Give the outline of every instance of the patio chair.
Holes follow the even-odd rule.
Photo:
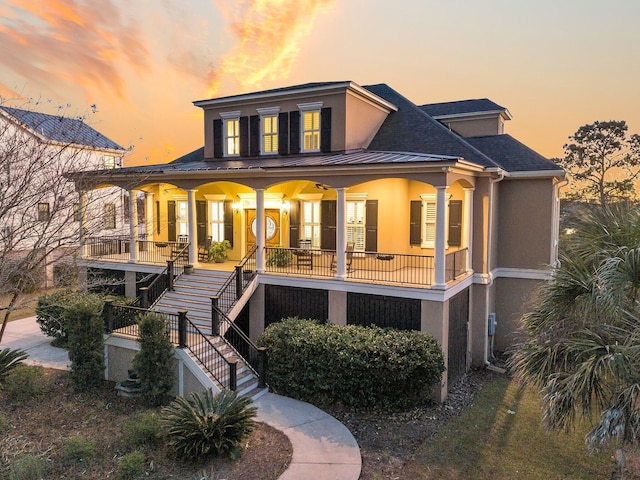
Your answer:
[[[200,244],[198,250],[198,260],[201,261],[207,261],[209,258],[209,250],[211,246],[212,242],[212,237],[208,235],[204,243],[205,244]]]
[[[313,254],[311,248],[311,241],[303,239],[299,241],[299,249],[292,251],[296,257],[296,265],[298,268],[302,267],[309,268],[311,271],[313,268]]]
[[[351,272],[351,269],[354,251],[355,246],[355,242],[347,242],[346,247],[346,272],[349,273]],[[332,252],[332,257],[331,270],[337,270],[337,257],[336,252]]]
[[[178,235],[176,245],[175,243],[171,252],[171,257],[176,258],[180,256],[188,259],[188,251],[184,249],[188,243],[188,235]]]

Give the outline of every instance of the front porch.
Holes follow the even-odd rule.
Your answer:
[[[355,252],[347,250],[340,256],[344,262],[344,275],[338,275],[338,266],[339,256],[335,250],[303,248],[263,247],[262,255],[252,254],[245,265],[245,269],[258,270],[255,259],[260,255],[264,261],[264,267],[262,273],[296,277],[334,279],[364,283],[393,285],[418,288],[433,288],[435,280],[436,262],[434,256],[378,252]],[[229,260],[222,262],[189,262],[189,243],[180,242],[137,240],[134,252],[130,251],[131,241],[128,237],[115,236],[89,239],[85,245],[82,259],[86,262],[114,263],[114,269],[122,268],[123,264],[132,265],[166,266],[167,261],[174,261],[174,266],[183,267],[189,264],[195,265],[200,269],[233,272],[238,261]],[[444,278],[446,283],[454,281],[467,273],[467,249],[463,248],[446,254],[444,264]]]

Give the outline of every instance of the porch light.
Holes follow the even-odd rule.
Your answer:
[[[235,202],[237,203],[233,203],[232,206],[234,213],[237,213],[242,207],[242,203],[240,202]]]
[[[283,213],[287,213],[288,214],[290,210],[290,202],[288,201],[284,201],[281,205],[281,209]]]

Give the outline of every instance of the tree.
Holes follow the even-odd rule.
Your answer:
[[[568,172],[573,184],[573,192],[569,195],[573,200],[591,202],[605,205],[613,201],[635,197],[635,181],[640,173],[640,135],[634,134],[627,138],[628,127],[625,121],[597,121],[592,124],[582,125],[569,139],[569,143],[564,145],[565,157],[556,161]]]
[[[124,155],[125,150],[90,127],[86,122],[88,116],[65,116],[61,109],[56,116],[35,112],[28,103],[17,108],[9,107],[6,101],[0,97],[0,303],[0,310],[4,310],[0,334],[1,340],[11,313],[18,307],[25,294],[44,286],[50,286],[54,265],[67,266],[74,270],[79,244],[81,211],[78,193],[68,175],[73,172],[105,168],[108,162]],[[99,234],[105,226],[105,204],[120,206],[122,197],[120,188],[110,187],[88,192],[85,197],[83,230],[85,234]]]
[[[533,309],[522,317],[524,339],[515,346],[512,364],[519,376],[540,388],[543,395],[543,420],[548,429],[569,428],[580,419],[590,420],[594,414],[597,418],[585,440],[591,449],[614,441],[622,454],[618,456],[622,468],[625,448],[637,445],[640,438],[640,247],[640,208],[619,204],[613,206],[584,210],[574,222],[574,232],[566,238],[560,265],[554,270],[551,280],[542,287]]]

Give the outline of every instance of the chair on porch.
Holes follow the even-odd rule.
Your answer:
[[[355,247],[355,242],[347,242],[346,247],[346,272],[349,273],[351,272],[352,261]],[[336,252],[333,252],[332,255],[331,269],[336,271],[337,267],[337,257]]]
[[[296,265],[298,268],[302,267],[309,268],[311,271],[313,268],[313,254],[311,248],[311,240],[305,239],[301,239],[299,242],[299,249],[292,251],[296,257]]]
[[[175,243],[171,252],[171,257],[176,259],[179,255],[180,257],[188,259],[188,251],[184,249],[188,243],[188,235],[178,235],[177,239],[177,243]]]
[[[201,261],[207,261],[209,258],[209,250],[211,246],[212,242],[212,237],[208,235],[204,243],[205,244],[200,244],[198,248],[198,260]]]

